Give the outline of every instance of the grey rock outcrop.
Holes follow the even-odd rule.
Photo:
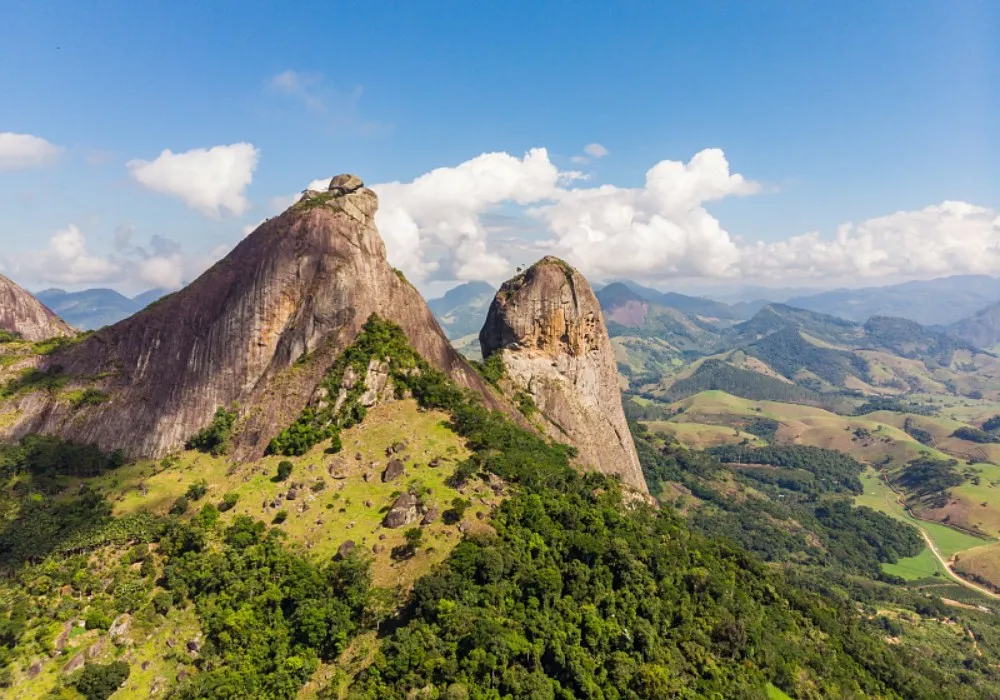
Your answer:
[[[27,291],[3,275],[0,275],[0,329],[20,335],[23,339],[34,342],[57,337],[70,337],[75,335],[75,331]]]
[[[642,493],[648,492],[621,403],[615,357],[596,296],[584,276],[558,258],[546,257],[521,274],[505,283],[496,295],[479,338],[484,358],[500,352],[510,390],[529,393],[538,409],[538,421],[549,437],[577,448],[579,460],[585,467],[620,477],[624,484]]]
[[[394,481],[404,475],[405,471],[404,464],[399,460],[393,459],[388,464],[382,475],[382,481],[386,483]]]
[[[116,644],[120,646],[125,644],[129,641],[128,636],[132,620],[131,615],[126,612],[116,617],[108,631],[109,638]]]
[[[391,508],[386,515],[383,521],[383,525],[388,528],[396,529],[415,522],[420,516],[417,497],[410,493],[404,493],[398,497]]]
[[[26,392],[0,406],[0,439],[12,439],[31,432],[54,434],[111,450],[121,448],[128,457],[159,457],[171,452],[211,421],[217,408],[237,404],[241,411],[233,439],[235,458],[246,460],[261,456],[272,437],[294,420],[314,394],[325,371],[355,338],[372,313],[399,324],[413,346],[430,364],[451,376],[458,384],[480,393],[491,408],[503,407],[472,367],[453,349],[419,293],[389,265],[384,244],[373,222],[379,200],[356,176],[342,175],[333,178],[327,192],[310,192],[284,212],[262,224],[225,257],[186,288],[168,296],[138,314],[42,359],[41,371],[61,371],[74,387],[76,379],[106,393],[110,399],[98,405],[70,406],[44,391]],[[368,401],[387,393],[377,365],[364,379]]]

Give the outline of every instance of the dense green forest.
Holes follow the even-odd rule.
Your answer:
[[[996,443],[1000,442],[1000,437],[990,432],[970,426],[963,426],[952,432],[952,437],[970,441],[982,444]]]
[[[859,355],[846,351],[817,346],[804,339],[796,328],[785,328],[769,335],[747,347],[746,352],[764,362],[781,374],[792,380],[800,370],[806,370],[837,387],[842,387],[847,376],[852,375],[863,379],[867,378],[869,370],[867,361]]]
[[[932,331],[913,321],[896,317],[874,316],[863,325],[869,343],[879,348],[883,348],[903,357],[921,360],[929,367],[950,365],[957,350],[979,351],[969,343],[953,336]]]
[[[888,580],[880,565],[919,553],[924,544],[917,531],[870,509],[851,505],[852,496],[861,492],[859,475],[865,466],[844,453],[812,447],[793,445],[755,447],[747,445],[721,446],[702,453],[686,450],[663,436],[652,436],[640,426],[634,426],[637,449],[651,489],[666,482],[680,483],[703,504],[688,517],[692,527],[708,536],[728,539],[768,560],[837,568],[864,574],[879,580]],[[729,487],[734,481],[752,494],[745,498],[733,498]]]
[[[904,402],[897,398],[893,397],[872,397],[855,409],[854,414],[860,416],[879,411],[890,411],[894,412],[928,416],[933,415],[938,411],[931,406],[910,402]]]
[[[760,401],[766,400],[818,406],[823,404],[823,398],[807,389],[749,370],[741,369],[719,359],[709,359],[702,363],[691,376],[674,382],[667,391],[664,399],[670,403],[707,390],[720,390],[742,398]]]
[[[958,461],[953,459],[943,460],[925,456],[910,461],[905,467],[894,475],[893,484],[913,494],[916,498],[923,499],[930,503],[942,502],[947,494],[947,490],[964,482],[965,478],[958,470]]]

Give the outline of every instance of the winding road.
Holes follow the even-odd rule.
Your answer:
[[[934,555],[952,579],[956,582],[970,589],[994,599],[1000,600],[1000,596],[988,589],[965,579],[956,573],[949,562],[944,559],[933,540],[922,527],[917,526],[926,543]]]
[[[954,571],[950,562],[943,557],[933,539],[924,528],[916,523],[912,525],[917,528],[933,554],[945,570],[951,579],[963,586],[993,599],[1000,600],[1000,595],[984,587],[967,580]],[[897,505],[915,521],[920,520],[907,506],[899,493],[894,490],[883,472],[875,472],[883,481],[889,492],[895,496]]]

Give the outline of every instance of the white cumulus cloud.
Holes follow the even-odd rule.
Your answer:
[[[454,167],[436,169],[407,183],[393,182],[372,186],[381,199],[376,222],[386,242],[391,261],[413,279],[422,280],[435,273],[451,276],[455,279],[495,279],[503,276],[512,267],[502,252],[490,248],[487,231],[480,218],[484,213],[504,202],[525,205],[556,197],[562,191],[558,185],[563,177],[544,148],[530,150],[520,159],[505,153],[486,153]]]
[[[704,149],[687,161],[663,160],[651,166],[641,187],[625,188],[609,184],[590,185],[579,171],[560,171],[541,147],[519,158],[506,153],[486,153],[452,167],[440,167],[413,180],[370,185],[381,197],[376,222],[387,246],[390,261],[424,288],[450,282],[484,279],[495,282],[512,274],[515,265],[527,264],[547,253],[562,256],[594,280],[627,277],[654,282],[703,279],[850,285],[859,280],[921,278],[966,273],[996,274],[1000,269],[1000,215],[995,210],[955,201],[843,225],[829,235],[813,232],[775,241],[744,241],[730,234],[708,207],[712,201],[761,193],[764,186],[732,170],[722,149]],[[292,203],[298,195],[272,199],[276,210]],[[309,182],[308,189],[327,189],[328,177]],[[591,158],[608,151],[592,143],[587,150]]]
[[[816,277],[829,279],[923,277],[965,273],[996,274],[1000,269],[1000,214],[990,209],[958,201],[947,201],[915,211],[903,211],[853,224],[842,224],[831,239],[812,232],[781,241],[748,245],[744,250],[740,268],[745,276],[765,278]]]
[[[11,170],[43,166],[53,164],[58,158],[62,149],[39,137],[30,134],[6,132],[0,132],[0,170]]]
[[[251,143],[238,143],[174,153],[167,148],[153,161],[137,160],[128,161],[127,166],[133,178],[152,191],[177,197],[190,207],[206,216],[216,218],[225,211],[235,215],[242,215],[250,206],[244,194],[246,187],[250,184],[259,159],[259,151]]]
[[[592,160],[597,160],[609,155],[608,149],[601,144],[597,143],[592,143],[585,146],[583,154],[574,156],[570,159],[572,163],[579,165],[587,164]]]
[[[108,283],[119,281],[123,278],[123,271],[120,265],[109,259],[92,254],[87,248],[85,237],[78,227],[72,224],[52,235],[45,249],[30,251],[24,255],[24,266],[39,279],[47,283],[71,286],[85,284]]]
[[[75,225],[71,224],[52,235],[44,248],[30,250],[6,257],[3,261],[6,267],[26,285],[32,287],[57,285],[72,288],[96,286],[121,286],[134,292],[154,288],[174,290],[194,279],[228,252],[230,246],[220,246],[202,254],[187,254],[179,242],[164,236],[154,235],[143,246],[134,243],[137,231],[132,225],[121,225],[114,231],[112,252],[105,254],[96,253],[89,246],[85,234]]]
[[[647,172],[645,186],[641,188],[620,188],[610,185],[561,191],[554,203],[535,208],[531,213],[546,224],[553,238],[549,243],[553,251],[577,265],[588,274],[597,278],[628,275],[722,276],[733,275],[740,258],[738,247],[716,219],[702,206],[707,202],[729,196],[752,194],[760,190],[760,185],[731,172],[722,150],[708,149],[697,154],[687,163],[665,160],[657,164]]]

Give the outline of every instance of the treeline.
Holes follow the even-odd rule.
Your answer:
[[[933,435],[928,431],[919,427],[911,418],[907,417],[904,421],[903,430],[908,434],[919,442],[925,445],[932,446],[934,443]]]
[[[879,411],[888,411],[902,413],[908,413],[916,415],[929,416],[937,414],[935,407],[909,402],[905,403],[899,399],[894,397],[872,397],[855,409],[854,415],[860,416]]]
[[[729,539],[769,561],[791,562],[863,573],[875,579],[889,580],[881,569],[881,564],[917,554],[924,545],[916,530],[869,509],[852,506],[853,495],[862,492],[858,476],[865,466],[843,453],[805,446],[725,446],[705,452],[690,451],[636,426],[635,434],[638,453],[652,491],[658,494],[666,481],[680,484],[702,503],[688,516],[692,527],[708,536]],[[732,498],[729,479],[766,497]],[[754,466],[738,466],[728,470],[722,462]]]
[[[909,492],[918,498],[925,499],[932,503],[941,503],[947,495],[947,490],[963,483],[966,478],[957,471],[958,461],[953,459],[941,460],[925,456],[910,461],[907,465],[892,477],[894,485]]]
[[[521,486],[493,521],[497,535],[473,537],[460,544],[441,567],[416,583],[409,622],[390,635],[374,665],[362,672],[349,698],[403,698],[419,689],[445,697],[615,697],[622,698],[763,696],[769,682],[797,695],[808,686],[826,697],[851,692],[888,696],[931,696],[936,690],[916,661],[914,667],[873,636],[848,606],[833,611],[820,598],[791,589],[748,554],[689,532],[682,521],[665,509],[657,511],[640,506],[624,511],[616,483],[598,474],[579,475],[551,446],[524,437],[534,448],[506,461],[505,476]],[[476,437],[471,441],[488,452],[504,449],[502,444]],[[711,657],[715,671],[706,674],[701,660]],[[539,479],[535,464],[548,465]]]
[[[791,379],[801,370],[806,370],[835,386],[842,387],[848,374],[864,379],[869,375],[869,365],[864,358],[854,353],[818,346],[806,341],[795,328],[784,328],[748,346],[746,352],[764,362],[781,374]]]
[[[842,452],[804,445],[772,445],[764,447],[741,445],[723,445],[708,449],[708,453],[725,463],[756,464],[783,467],[780,478],[788,482],[781,487],[793,490],[811,489],[819,492],[842,491],[859,494],[863,491],[859,476],[865,467],[861,462]],[[752,478],[763,480],[768,478],[768,473],[754,473]],[[792,479],[784,475],[789,471],[798,472]]]
[[[719,359],[709,359],[702,363],[691,376],[674,382],[667,391],[664,399],[670,403],[707,390],[719,390],[746,399],[758,401],[765,400],[819,406],[823,403],[822,398],[810,390],[752,371],[738,368]]]
[[[954,431],[951,436],[957,438],[981,444],[1000,443],[1000,437],[984,430],[969,426],[962,426]]]

